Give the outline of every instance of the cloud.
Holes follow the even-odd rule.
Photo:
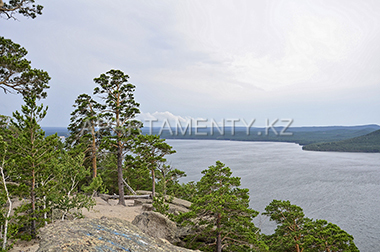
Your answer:
[[[153,113],[145,112],[147,113],[142,113],[138,115],[137,119],[141,121],[148,126],[150,126],[149,125],[151,121],[154,125],[158,124],[162,124],[164,121],[168,121],[171,125],[175,125],[176,122],[184,123],[189,121],[190,120],[194,120],[194,118],[188,116],[184,117],[175,115],[168,111],[163,112],[159,112],[157,111]]]
[[[184,67],[175,67],[168,69],[159,69],[153,77],[176,88],[208,95],[215,99],[231,101],[236,100],[248,100],[254,97],[260,99],[267,99],[279,92],[300,95],[310,93],[308,89],[324,92],[328,89],[362,85],[358,82],[354,82],[351,74],[357,70],[356,65],[357,60],[356,50],[363,47],[366,40],[373,29],[373,11],[366,13],[365,5],[357,4],[345,5],[341,2],[327,4],[323,3],[310,4],[302,1],[275,3],[271,1],[260,9],[256,3],[248,3],[237,5],[230,1],[224,1],[218,3],[211,1],[207,3],[194,2],[185,4],[180,9],[182,14],[178,16],[178,27],[182,32],[186,40],[189,49],[208,55],[207,60],[190,62]],[[361,20],[352,19],[353,15],[360,16]],[[264,9],[264,14],[257,13]],[[259,18],[252,18],[257,14]]]
[[[102,5],[94,4],[90,0],[46,1],[43,15],[33,20],[20,18],[19,22],[4,20],[2,28],[3,36],[9,37],[29,50],[28,58],[34,67],[46,70],[52,78],[47,103],[50,107],[48,117],[42,122],[46,125],[63,126],[68,124],[74,100],[81,93],[91,94],[95,85],[92,79],[113,68],[120,69],[131,76],[131,82],[136,85],[136,99],[141,105],[142,110],[151,116],[159,111],[170,111],[174,117],[167,114],[165,118],[175,119],[176,115],[188,115],[194,118],[221,118],[226,116],[250,118],[259,111],[262,116],[284,116],[277,113],[287,113],[287,117],[297,116],[307,118],[316,105],[322,101],[326,106],[321,108],[319,120],[332,121],[339,120],[337,116],[332,117],[326,116],[331,109],[336,109],[336,114],[342,113],[342,105],[349,115],[354,107],[365,107],[369,100],[364,94],[370,94],[375,107],[380,105],[378,100],[374,99],[380,80],[379,15],[380,4],[375,1],[360,2],[351,0],[321,1],[296,0],[292,1],[232,1],[228,0],[160,1],[154,2],[118,0]],[[22,103],[7,96],[0,103],[1,113],[9,114]],[[359,118],[373,121],[373,114],[363,109]]]
[[[142,113],[138,115],[136,119],[137,119],[143,122],[145,127],[159,127],[163,128],[168,127],[179,127],[183,128],[190,124],[193,127],[200,127],[204,126],[211,127],[209,126],[220,127],[223,125],[227,125],[232,124],[232,120],[239,120],[235,118],[226,118],[217,120],[214,118],[203,118],[199,117],[195,118],[188,116],[181,116],[175,115],[169,111],[161,112],[157,111],[153,113],[146,112],[148,113]],[[237,125],[242,125],[243,121],[238,121]]]

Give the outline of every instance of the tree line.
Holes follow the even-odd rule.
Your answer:
[[[376,130],[368,134],[340,141],[331,142],[317,143],[307,145],[303,146],[302,150],[321,151],[328,151],[351,152],[368,152],[373,153],[380,152],[380,130]]]

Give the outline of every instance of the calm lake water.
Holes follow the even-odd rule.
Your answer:
[[[250,189],[251,208],[263,213],[265,208],[273,199],[284,200],[290,200],[291,203],[302,207],[306,216],[315,219],[323,219],[336,224],[355,238],[355,243],[362,252],[380,252],[380,153],[355,153],[317,152],[303,151],[299,145],[288,143],[260,142],[221,141],[211,140],[167,140],[168,144],[172,145],[177,152],[167,158],[170,164],[175,168],[185,171],[188,176],[180,182],[197,181],[201,178],[201,171],[212,165],[218,160],[226,164],[233,172],[233,176],[241,177],[242,187]],[[255,225],[260,227],[264,233],[270,234],[274,229],[275,225],[265,215],[255,218]]]

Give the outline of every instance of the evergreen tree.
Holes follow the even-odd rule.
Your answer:
[[[317,220],[304,224],[305,234],[305,250],[303,251],[318,252],[324,251],[331,252],[360,252],[356,246],[353,242],[354,238],[335,224],[329,223],[325,220]]]
[[[94,89],[94,94],[100,94],[105,101],[104,108],[100,114],[100,115],[107,123],[107,127],[102,128],[109,131],[109,135],[103,138],[103,145],[110,151],[116,151],[117,159],[118,184],[119,196],[119,203],[117,204],[125,205],[124,195],[123,172],[123,161],[125,152],[129,151],[133,142],[134,136],[140,133],[141,122],[134,120],[135,116],[141,112],[138,110],[139,104],[135,101],[133,92],[135,91],[135,85],[128,83],[129,76],[118,70],[110,70],[105,74],[101,74],[100,77],[94,79],[95,83],[100,86]]]
[[[265,208],[266,212],[262,214],[270,216],[270,220],[275,221],[278,225],[274,235],[269,237],[269,244],[272,251],[295,251],[300,252],[302,249],[304,240],[303,227],[304,224],[311,221],[310,219],[306,218],[301,207],[295,205],[291,205],[289,201],[284,201],[274,200]]]
[[[147,167],[151,171],[152,183],[152,196],[155,197],[155,185],[156,187],[155,174],[156,170],[162,167],[166,161],[164,156],[169,155],[175,153],[175,150],[172,150],[172,146],[165,143],[165,139],[161,139],[158,135],[140,135],[136,138],[134,151],[137,155],[137,159]]]
[[[359,251],[353,242],[353,237],[341,229],[336,225],[323,220],[318,220],[314,221],[305,217],[302,208],[292,204],[288,201],[273,200],[265,209],[267,211],[262,214],[270,216],[270,220],[275,221],[278,225],[274,234],[267,236],[267,242],[271,251],[308,252],[323,252],[321,251],[336,252],[340,251],[349,252],[357,252]]]
[[[70,135],[66,141],[66,142],[74,151],[79,152],[84,152],[90,159],[93,173],[92,174],[94,178],[97,176],[97,158],[101,137],[100,130],[99,127],[103,126],[99,124],[100,119],[98,113],[102,107],[101,105],[94,100],[89,95],[85,94],[81,94],[75,101],[74,107],[76,108],[71,114],[70,122],[71,122],[68,128]]]
[[[59,140],[56,134],[51,136],[45,137],[45,133],[41,128],[38,123],[46,116],[47,110],[43,105],[37,106],[37,96],[33,94],[29,96],[24,96],[25,105],[22,106],[22,114],[17,111],[13,114],[14,119],[12,123],[16,131],[12,139],[14,158],[17,170],[15,177],[19,183],[26,186],[20,186],[20,189],[26,189],[30,194],[30,213],[22,217],[30,222],[30,234],[32,238],[36,238],[36,231],[40,224],[41,214],[38,208],[38,200],[44,197],[46,192],[39,190],[43,188],[40,182],[51,174],[49,170],[49,162],[58,153],[56,148]]]
[[[4,3],[3,0],[0,0],[0,16],[4,16],[8,19],[15,19],[14,15],[17,13],[22,15],[26,17],[29,17],[33,19],[37,17],[37,15],[41,15],[42,13],[43,6],[35,4],[35,0],[11,0],[7,2]]]
[[[258,212],[249,208],[249,200],[248,189],[240,189],[240,178],[236,177],[231,177],[232,173],[229,168],[219,161],[217,161],[215,166],[211,166],[202,172],[203,176],[197,184],[197,190],[190,212],[184,214],[178,219],[185,224],[191,224],[196,233],[187,238],[189,247],[194,249],[197,248],[206,251],[243,251],[262,251],[266,250],[266,246],[257,240],[259,229],[254,226],[252,219],[257,216]]]
[[[79,209],[85,207],[89,208],[93,204],[91,198],[82,194],[77,193],[78,188],[78,184],[85,176],[89,175],[89,171],[84,168],[83,163],[83,154],[79,155],[74,158],[70,156],[62,147],[57,134],[44,137],[45,133],[40,127],[39,122],[46,116],[47,110],[43,105],[37,105],[37,95],[24,96],[25,105],[22,106],[21,113],[17,111],[13,114],[12,125],[11,146],[12,154],[10,158],[14,161],[14,168],[10,174],[10,179],[18,184],[16,195],[24,197],[29,194],[29,199],[22,206],[15,209],[19,227],[26,231],[23,238],[36,238],[37,229],[49,222],[49,215],[53,209],[58,209],[62,211],[62,219],[64,219],[68,212],[72,209]]]
[[[15,92],[20,93],[24,96],[28,96],[30,94],[34,94],[38,98],[45,98],[48,94],[43,90],[50,87],[48,85],[50,78],[47,72],[37,69],[32,69],[31,64],[25,57],[27,54],[27,50],[9,39],[5,39],[4,37],[0,37],[0,87],[5,93],[10,92]]]

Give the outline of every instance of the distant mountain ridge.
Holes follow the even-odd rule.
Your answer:
[[[163,130],[159,128],[153,128],[152,130],[148,128],[143,128],[143,134],[160,134],[162,138],[169,139],[196,139],[219,140],[251,141],[290,142],[305,145],[314,143],[338,141],[349,139],[354,137],[361,136],[380,129],[380,125],[362,125],[358,126],[327,126],[305,127],[291,127],[286,129],[285,133],[291,133],[291,135],[281,135],[280,133],[283,129],[283,127],[265,128],[250,128],[248,135],[246,127],[235,127],[233,134],[230,126],[225,128],[224,134],[220,134],[217,128],[208,128],[198,129],[198,133],[197,135],[195,129],[190,129],[184,134],[177,132],[175,128],[169,129],[167,128]]]
[[[362,136],[352,138],[345,140],[333,142],[321,143],[317,143],[306,145],[302,147],[303,150],[320,151],[330,151],[353,152],[380,152],[380,129],[370,133]]]
[[[278,134],[284,129],[281,127],[267,128],[263,127],[259,128],[255,127],[250,128],[247,135],[247,127],[225,127],[224,134],[221,134],[217,128],[203,128],[201,129],[189,128],[184,135],[177,129],[173,128],[169,130],[169,128],[162,129],[157,127],[156,128],[142,127],[142,134],[159,134],[161,131],[161,137],[167,139],[190,139],[197,140],[201,139],[214,140],[252,141],[290,142],[304,145],[304,150],[349,151],[354,151],[377,152],[376,141],[372,139],[372,135],[368,138],[363,138],[360,147],[357,142],[353,143],[350,139],[360,137],[376,131],[380,130],[380,126],[375,124],[368,125],[348,126],[323,126],[301,127],[290,127],[285,132],[293,135],[282,135]],[[57,133],[60,136],[69,137],[69,131],[64,127],[42,127],[46,134],[49,135]],[[351,144],[354,144],[358,147],[347,147]],[[343,141],[344,149],[341,145],[340,141]],[[202,134],[195,134],[197,132]],[[368,141],[367,145],[364,143]]]

